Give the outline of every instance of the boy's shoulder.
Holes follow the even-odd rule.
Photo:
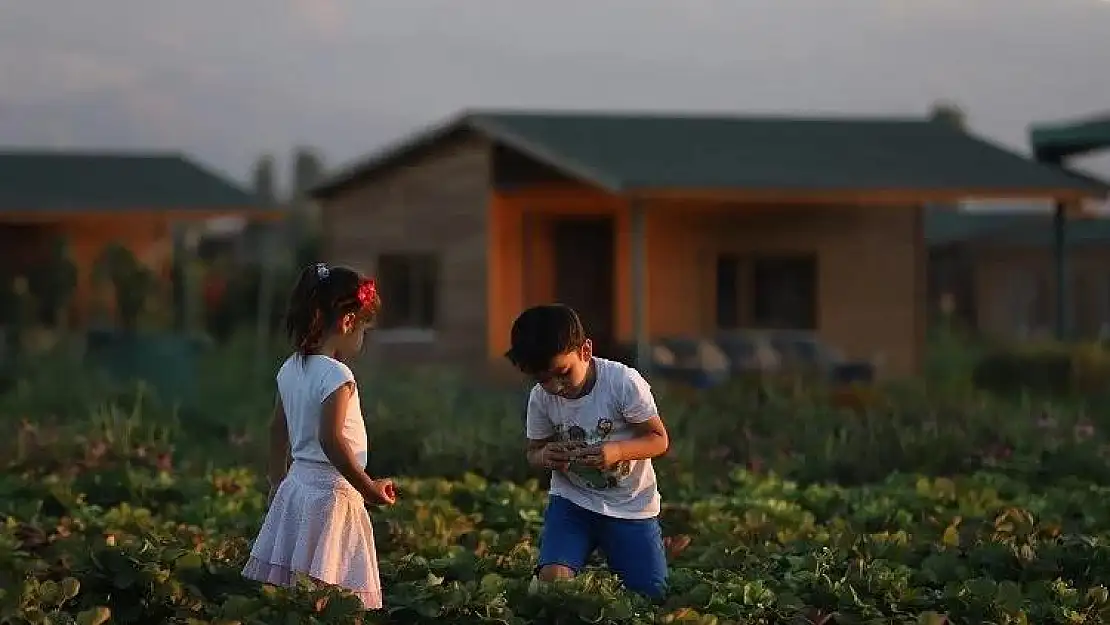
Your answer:
[[[595,361],[597,368],[599,378],[606,378],[611,384],[620,385],[631,383],[637,384],[642,381],[646,382],[638,370],[630,366],[618,361],[595,357]]]
[[[598,368],[599,372],[606,372],[610,374],[627,376],[634,374],[638,375],[637,370],[619,361],[598,357],[594,357],[595,364]]]

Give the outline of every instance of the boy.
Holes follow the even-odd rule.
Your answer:
[[[529,464],[552,471],[549,502],[546,509],[537,570],[541,581],[573,578],[595,548],[602,550],[610,567],[630,590],[658,599],[665,592],[667,564],[659,521],[660,500],[651,459],[666,453],[669,438],[646,380],[634,369],[620,363],[592,356],[592,345],[575,310],[563,305],[540,305],[522,312],[511,329],[511,347],[506,356],[517,368],[537,381],[528,398],[526,425]]]

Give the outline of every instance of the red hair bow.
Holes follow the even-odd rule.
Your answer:
[[[358,289],[357,296],[360,306],[364,309],[369,309],[375,304],[377,297],[376,282],[372,279],[367,279],[360,284]]]

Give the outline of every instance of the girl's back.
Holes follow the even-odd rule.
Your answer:
[[[349,383],[354,384],[354,375],[347,365],[331,357],[316,354],[304,356],[294,354],[288,358],[279,370],[276,377],[279,394],[286,413],[291,455],[294,461],[330,463],[320,443],[319,432],[323,403],[340,386]],[[345,439],[361,465],[366,466],[368,451],[368,436],[361,412],[357,387],[354,387],[352,400],[347,404],[343,430]]]

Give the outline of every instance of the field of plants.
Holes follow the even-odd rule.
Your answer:
[[[672,433],[672,451],[658,463],[665,503],[663,521],[672,567],[670,593],[657,604],[626,594],[600,564],[572,582],[545,585],[532,579],[545,493],[523,462],[521,393],[484,393],[443,372],[360,373],[373,446],[371,472],[398,477],[400,502],[392,509],[374,511],[386,596],[386,610],[360,614],[353,599],[335,591],[266,588],[238,576],[264,509],[262,466],[273,369],[251,361],[249,347],[231,345],[205,356],[195,403],[169,407],[143,387],[113,384],[61,352],[22,368],[0,397],[0,423],[8,433],[0,448],[0,624],[307,623],[914,623],[1110,623],[1110,450],[1098,407],[1087,401],[992,398],[971,389],[970,374],[850,393],[733,387],[699,393],[660,389],[661,409]]]

